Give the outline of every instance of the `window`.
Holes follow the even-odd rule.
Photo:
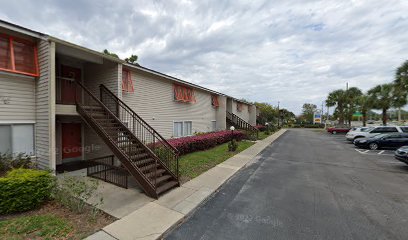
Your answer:
[[[0,153],[24,153],[28,155],[34,155],[34,126],[31,124],[18,124],[14,125],[0,125]]]
[[[184,124],[183,128],[184,130],[184,136],[191,136],[192,134],[192,122],[190,121],[185,121]]]
[[[370,132],[373,133],[385,133],[398,132],[398,130],[394,127],[379,127],[377,128],[376,128],[372,131]]]
[[[176,121],[178,122],[174,122],[173,131],[173,137],[177,137],[190,136],[192,135],[192,121]]]
[[[404,133],[408,132],[408,127],[400,127],[403,133],[404,131]]]
[[[212,106],[216,107],[220,107],[219,106],[218,96],[216,95],[212,95],[211,98],[211,102]]]
[[[214,120],[212,121],[211,122],[211,129],[214,133],[217,129],[216,121]]]
[[[22,74],[32,76],[39,76],[37,52],[37,48],[35,43],[5,35],[0,35],[0,70],[10,72]]]
[[[134,92],[133,82],[132,81],[131,76],[131,72],[129,70],[123,69],[122,74],[122,91],[125,92]]]
[[[192,103],[196,102],[193,89],[185,86],[178,85],[174,85],[173,87],[174,95],[174,100],[176,101]]]
[[[173,133],[174,137],[182,137],[183,135],[183,122],[174,122],[174,128]]]

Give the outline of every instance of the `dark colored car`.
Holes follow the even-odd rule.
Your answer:
[[[404,146],[400,147],[400,148],[396,150],[394,155],[396,159],[407,164],[408,164],[408,146]]]
[[[330,127],[332,128],[328,128],[327,131],[328,132],[333,134],[342,133],[347,133],[350,129],[351,128],[337,127]]]
[[[406,133],[395,133],[391,134],[380,134],[370,138],[359,138],[355,140],[354,141],[354,145],[358,147],[364,148],[368,148],[372,150],[380,149],[381,148],[396,149],[406,145],[408,145],[408,134]]]

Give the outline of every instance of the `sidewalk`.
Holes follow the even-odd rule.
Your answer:
[[[249,148],[227,160],[181,186],[160,197],[159,199],[146,204],[132,213],[113,223],[87,238],[89,240],[107,240],[118,239],[122,240],[133,239],[156,239],[162,236],[168,230],[180,222],[197,207],[216,191],[219,187],[238,171],[249,163],[265,148],[273,142],[287,130],[283,129],[263,140],[258,142]]]

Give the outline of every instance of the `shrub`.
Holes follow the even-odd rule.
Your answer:
[[[2,171],[4,172],[14,168],[30,168],[34,167],[34,163],[31,160],[30,156],[27,155],[23,153],[20,153],[14,156],[12,154],[8,153],[0,153],[0,172]]]
[[[228,144],[228,148],[230,152],[235,152],[237,150],[238,146],[238,144],[236,140],[234,139],[232,139]]]
[[[0,178],[0,213],[9,213],[26,211],[37,207],[50,197],[51,191],[54,185],[55,181],[54,177],[48,171],[29,169],[13,169],[7,173],[5,177]]]
[[[255,128],[256,128],[260,131],[262,132],[268,129],[267,128],[265,125],[256,125]]]
[[[92,197],[98,200],[94,203],[89,205],[92,211],[91,214],[91,218],[94,218],[97,211],[97,207],[103,203],[103,198],[96,194],[96,190],[98,189],[99,183],[98,181],[84,176],[71,176],[63,175],[58,181],[57,187],[53,190],[53,198],[68,208],[72,211],[79,213],[83,212],[88,205],[87,202]]]
[[[177,149],[178,149],[181,155],[187,154],[192,152],[205,150],[227,142],[233,139],[237,140],[241,140],[247,137],[246,134],[238,130],[234,131],[225,130],[223,131],[215,132],[204,134],[197,136],[186,137],[174,139],[169,139],[169,143]]]

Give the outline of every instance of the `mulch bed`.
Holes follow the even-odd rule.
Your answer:
[[[90,208],[81,213],[77,213],[73,212],[67,208],[60,204],[54,201],[49,201],[43,205],[38,209],[26,212],[14,214],[6,215],[0,215],[0,221],[21,217],[26,216],[51,214],[66,220],[73,226],[73,232],[69,235],[74,237],[69,239],[82,239],[94,233],[113,222],[117,219],[101,211],[94,220],[91,219],[90,215]]]

